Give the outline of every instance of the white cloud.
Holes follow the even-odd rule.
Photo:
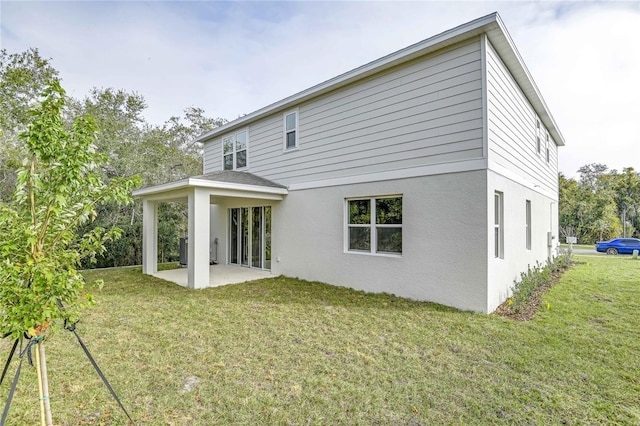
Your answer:
[[[498,10],[549,106],[568,144],[560,152],[560,168],[565,174],[574,175],[578,167],[591,162],[602,162],[617,170],[629,165],[640,170],[639,91],[640,59],[640,3],[516,2],[239,2],[1,2],[0,6],[1,46],[13,52],[37,46],[44,57],[51,57],[69,93],[77,97],[85,96],[91,87],[116,87],[143,94],[149,106],[147,116],[151,122],[160,123],[191,105],[204,107],[208,114],[233,119],[370,61],[448,29]]]

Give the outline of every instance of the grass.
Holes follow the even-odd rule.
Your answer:
[[[491,315],[462,312],[435,304],[415,302],[387,295],[376,295],[282,277],[198,291],[189,290],[141,274],[138,267],[86,272],[87,279],[104,278],[106,287],[96,294],[100,304],[86,312],[77,329],[138,425],[326,425],[535,424],[640,424],[640,327],[638,323],[640,262],[624,257],[576,257],[577,262],[543,298],[542,309],[531,321],[518,322]],[[47,344],[51,401],[55,425],[125,425],[125,418],[89,364],[71,333],[59,331]],[[24,368],[7,424],[38,424],[37,392],[34,368]],[[6,399],[11,376],[0,390],[0,397]],[[10,342],[1,341],[0,352],[8,353]],[[184,391],[188,380],[198,381],[191,391]]]

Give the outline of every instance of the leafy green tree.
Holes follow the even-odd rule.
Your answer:
[[[25,130],[29,119],[28,110],[33,107],[44,90],[47,82],[57,77],[58,73],[50,64],[48,60],[41,57],[37,49],[30,49],[25,52],[10,54],[3,48],[0,52],[0,200],[8,200],[13,192],[16,182],[16,172],[21,164],[21,160],[25,155],[23,144],[19,140],[18,135]]]
[[[103,165],[103,175],[107,179],[132,175],[144,165],[145,157],[139,157],[138,147],[143,136],[144,128],[146,124],[142,114],[147,106],[143,97],[138,94],[110,88],[103,89],[93,88],[88,95],[81,101],[72,101],[73,115],[87,114],[94,117],[98,130],[95,143],[97,150],[107,156],[108,162]]]
[[[579,189],[577,181],[573,179],[568,179],[561,173],[559,173],[559,225],[560,231],[564,237],[576,236],[577,212],[576,214],[575,202]]]
[[[595,193],[606,188],[606,182],[602,177],[606,175],[608,168],[605,164],[593,163],[580,167],[577,172],[580,173],[580,185],[585,189]]]
[[[599,240],[606,240],[623,236],[623,228],[626,236],[637,236],[640,225],[640,174],[635,172],[633,168],[625,168],[621,174],[614,170],[609,170],[607,166],[602,164],[589,164],[578,169],[581,175],[579,181],[568,179],[563,175],[559,174],[560,200],[560,229],[566,235],[570,229],[583,243],[593,243]],[[626,225],[621,221],[625,215]]]
[[[169,118],[163,125],[151,125],[143,117],[147,104],[140,94],[110,88],[94,88],[82,99],[67,98],[64,120],[69,126],[74,117],[88,115],[93,116],[98,130],[94,142],[96,151],[107,158],[96,171],[105,182],[135,174],[140,176],[144,187],[176,180],[202,173],[202,144],[195,142],[197,136],[225,123],[224,119],[207,117],[202,109],[193,107],[187,108],[182,116]],[[26,153],[18,135],[25,130],[29,119],[27,111],[38,102],[38,94],[43,91],[45,82],[58,74],[48,61],[40,57],[37,50],[32,50],[12,55],[3,50],[0,57],[0,131],[0,200],[9,200],[15,187],[17,172]],[[96,227],[107,228],[117,227],[123,230],[121,240],[106,242],[107,251],[96,255],[95,262],[86,257],[82,261],[82,267],[121,266],[141,263],[141,245],[142,209],[140,200],[126,205],[104,201],[95,206],[97,219],[82,224],[78,232],[85,233]],[[176,203],[161,203],[159,211],[159,254],[165,261],[177,259],[179,237],[186,233],[186,206]]]
[[[201,174],[203,169],[202,160],[202,144],[195,141],[197,137],[225,123],[224,119],[207,117],[203,109],[192,107],[185,109],[182,117],[172,117],[161,126],[149,126],[145,128],[138,146],[138,158],[143,158],[145,163],[139,169],[145,186],[150,186]],[[187,205],[178,203],[160,203],[158,211],[158,254],[161,262],[178,260],[179,252],[179,238],[187,233]],[[139,246],[141,240],[142,214],[142,204],[137,200],[132,211],[131,220],[132,232],[126,234],[126,238],[131,237],[130,247]],[[136,250],[135,264],[141,263],[141,250]],[[129,258],[129,263],[135,259]]]
[[[77,269],[82,259],[91,259],[104,251],[104,243],[119,238],[120,230],[96,227],[79,236],[77,232],[81,225],[95,219],[97,206],[102,202],[131,203],[131,189],[140,182],[137,178],[114,178],[107,184],[103,182],[100,169],[106,158],[95,150],[95,125],[91,116],[76,116],[70,126],[65,125],[63,117],[66,99],[64,91],[56,79],[43,92],[43,101],[31,111],[27,130],[19,136],[29,154],[17,174],[17,184],[13,199],[0,204],[0,234],[4,236],[0,244],[0,333],[19,339],[26,333],[32,338],[39,339],[46,337],[49,326],[61,320],[76,321],[81,309],[92,302],[92,297],[86,293],[84,279]],[[44,355],[44,340],[39,340],[38,349]]]
[[[627,236],[640,236],[638,232],[640,229],[640,173],[636,172],[632,167],[623,168],[622,174],[617,174],[614,184],[616,195],[616,202],[619,213],[624,211],[627,222]]]
[[[29,111],[42,93],[48,82],[58,77],[58,73],[50,64],[49,60],[42,58],[37,49],[31,49],[20,53],[10,54],[3,48],[0,52],[0,112],[0,127],[3,131],[24,130],[29,121]]]
[[[578,201],[577,199],[579,227],[582,242],[594,243],[598,240],[613,238],[618,235],[621,223],[618,217],[615,202],[615,192],[613,188],[615,171],[609,172],[607,165],[594,163],[583,166],[579,169],[580,177],[579,185],[580,189]]]
[[[98,150],[109,157],[108,167],[103,167],[103,173],[106,179],[125,176],[135,173],[140,175],[144,187],[181,179],[202,173],[202,145],[195,142],[196,137],[224,123],[223,119],[206,117],[202,109],[192,107],[185,110],[184,117],[172,117],[162,125],[149,125],[142,116],[147,105],[139,94],[109,88],[92,90],[90,94],[81,101],[76,101],[73,106],[76,114],[88,113],[95,117],[100,129],[96,142]],[[99,220],[85,225],[86,230],[96,226],[117,226],[124,231],[120,240],[107,243],[107,252],[96,257],[97,267],[130,265],[141,263],[141,243],[142,209],[140,200],[125,206],[112,203],[104,203],[98,206]],[[186,233],[186,206],[176,203],[161,203],[158,213],[158,252],[162,261],[177,260],[179,238]],[[86,260],[85,267],[91,267]]]

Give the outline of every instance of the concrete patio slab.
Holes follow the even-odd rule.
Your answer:
[[[210,265],[209,277],[210,277],[208,285],[198,285],[197,288],[214,287],[230,284],[234,284],[238,283],[272,277],[274,277],[270,271],[250,268],[232,265]],[[176,269],[155,272],[153,276],[175,283],[187,288],[187,278],[188,272],[187,268],[180,268]]]

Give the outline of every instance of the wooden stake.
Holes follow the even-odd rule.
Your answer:
[[[44,344],[44,341],[39,341],[37,345],[38,346],[37,351],[39,354],[41,375],[42,389],[41,402],[43,403],[45,416],[42,424],[45,425],[45,418],[46,420],[46,426],[53,426],[52,415],[50,405],[47,374],[46,360]]]
[[[39,349],[36,349],[35,354],[36,362],[36,366],[39,396],[39,403],[41,423],[42,426],[46,426],[45,420],[46,421],[44,401],[43,392],[42,380],[41,363]],[[37,344],[38,348],[41,342],[38,342]]]

